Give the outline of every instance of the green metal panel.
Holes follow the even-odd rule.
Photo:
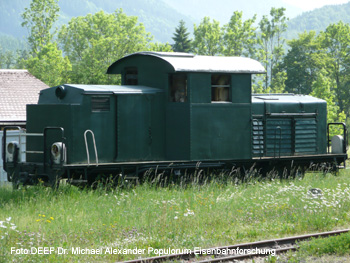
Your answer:
[[[318,153],[317,142],[317,125],[316,118],[293,118],[288,117],[281,119],[282,118],[274,119],[267,119],[266,136],[266,148],[267,156],[291,155],[314,154]]]
[[[272,119],[267,119],[266,124],[266,156],[274,156],[293,155],[293,145],[292,147],[293,142],[292,119],[290,118],[276,118]]]
[[[210,104],[193,104],[191,108],[191,160],[220,160],[249,159],[252,157],[251,150],[251,124],[250,120],[251,112],[251,104],[212,103]]]
[[[151,158],[152,154],[152,143],[151,110],[151,100],[145,96],[135,95],[119,95],[118,99],[118,155],[117,160],[146,160]]]
[[[317,123],[315,118],[296,118],[295,121],[295,153],[298,154],[313,154],[317,153]]]
[[[154,95],[154,99],[151,102],[151,111],[152,117],[151,115],[152,129],[152,160],[164,160],[165,158],[166,143],[165,138],[165,113],[166,115],[165,106],[164,93],[158,93]]]
[[[118,136],[118,153],[117,160],[120,161],[147,160],[159,160],[163,158],[165,149],[164,145],[165,141],[164,136],[164,112],[159,110],[162,104],[163,94],[138,95],[117,95],[118,105],[118,111],[117,122],[118,128],[117,132]]]
[[[320,154],[326,154],[327,152],[327,106],[326,102],[321,103],[320,101],[319,103],[315,104],[315,105],[317,112],[317,119],[316,117],[317,125],[317,153]],[[309,110],[307,105],[305,108],[306,111]]]
[[[188,74],[189,83],[189,88],[191,96],[190,97],[190,102],[193,103],[211,103],[211,74],[205,73],[190,73],[192,74]]]
[[[251,103],[251,74],[233,74],[231,75],[232,101],[234,103]]]
[[[54,105],[27,105],[27,133],[34,133],[39,134],[44,132],[44,128],[49,126],[54,127],[63,127],[66,135],[70,135],[72,131],[72,113],[75,107],[71,105]],[[43,136],[27,136],[26,149],[28,151],[43,151],[44,141]],[[47,134],[47,147],[46,151],[49,152],[51,145],[55,142],[61,141],[61,133],[56,131],[49,131]],[[40,162],[42,163],[44,159],[43,154],[35,153],[27,153],[26,158],[27,162]],[[72,141],[69,141],[71,136],[69,136],[67,144]],[[71,149],[68,148],[69,154]]]
[[[166,128],[165,130],[166,134],[166,155],[167,159],[172,160],[190,160],[190,107],[189,103],[168,103],[167,107]]]
[[[102,162],[112,162],[116,154],[116,125],[115,121],[116,117],[116,102],[113,95],[85,95],[81,111],[75,112],[74,119],[75,124],[73,137],[77,139],[75,147],[75,158],[76,162],[86,162],[86,157],[87,158],[85,146],[84,133],[86,130],[90,130],[94,133],[99,161]],[[99,107],[94,106],[95,99],[108,99],[109,107],[105,106],[105,110],[97,110]],[[90,160],[94,161],[95,159],[92,137],[87,133],[87,140],[89,148]]]
[[[265,115],[265,112],[264,101],[260,100],[256,101],[255,100],[252,104],[252,115],[254,119],[254,116],[261,116]]]

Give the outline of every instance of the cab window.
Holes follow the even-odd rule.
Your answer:
[[[124,81],[125,85],[138,85],[138,72],[136,67],[132,67],[130,68],[126,68],[125,70]]]
[[[211,101],[214,102],[229,102],[231,101],[230,96],[230,89],[231,85],[230,80],[230,75],[218,74],[213,74],[211,77]]]
[[[172,74],[169,76],[170,96],[169,100],[172,102],[186,102],[187,100],[187,78],[186,74]]]

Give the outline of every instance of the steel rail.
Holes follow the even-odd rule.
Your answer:
[[[225,250],[228,251],[250,249],[274,249],[275,253],[278,254],[297,249],[295,245],[297,242],[309,240],[312,238],[316,238],[332,236],[350,232],[350,229],[343,229],[345,230],[340,230],[310,234],[276,239],[266,240],[248,243],[244,243],[235,245],[218,247],[203,249],[203,251],[221,251]],[[126,261],[123,262],[130,263],[154,263],[172,260],[181,259],[186,260],[197,257],[204,257],[208,255],[201,255],[192,250],[191,253],[183,254],[172,254],[153,257],[143,258]],[[221,256],[200,261],[195,261],[198,262],[204,263],[211,262],[220,262],[251,258],[260,256],[261,257],[271,255],[267,254],[251,253],[253,254],[231,254],[227,256]],[[214,253],[208,256],[219,256]],[[284,246],[286,247],[279,247]]]
[[[250,258],[261,257],[265,257],[270,255],[272,254],[264,254],[256,253],[253,253],[249,254],[245,254],[226,256],[218,257],[205,260],[196,261],[196,263],[202,263],[223,262],[237,260],[242,260]],[[297,248],[294,244],[294,246],[291,246],[283,248],[279,248],[274,250],[275,255],[288,252],[289,251],[293,251],[297,250]]]

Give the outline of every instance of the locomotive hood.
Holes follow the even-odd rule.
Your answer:
[[[327,104],[324,100],[307,95],[291,94],[252,94],[252,110],[253,114],[267,114],[271,116],[316,116],[319,114],[323,114],[326,112],[326,108]]]

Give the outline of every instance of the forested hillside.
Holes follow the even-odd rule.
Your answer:
[[[341,21],[345,23],[350,23],[350,2],[345,4],[339,5],[326,6],[312,11],[306,12],[292,19],[288,23],[288,29],[286,33],[287,38],[290,39],[297,37],[298,33],[303,33],[301,32],[313,30],[319,32],[325,29],[329,24],[334,23]]]
[[[274,0],[267,3],[259,1],[253,2],[251,1],[232,4],[232,1],[225,0],[221,0],[214,2],[210,0],[201,1],[197,0],[192,1],[180,0],[120,0],[117,2],[113,0],[59,0],[60,14],[57,24],[59,26],[66,24],[72,17],[81,16],[103,10],[109,13],[113,13],[116,9],[121,8],[128,15],[137,16],[140,22],[144,24],[147,31],[151,33],[156,41],[171,43],[174,30],[180,19],[184,20],[191,33],[193,30],[193,24],[198,23],[204,16],[208,16],[221,22],[222,25],[228,22],[234,11],[243,11],[243,18],[246,19],[253,17],[256,13],[258,18],[268,14],[271,5],[274,7],[280,7],[280,0]],[[0,46],[3,51],[20,49],[25,47],[23,40],[24,40],[28,33],[26,29],[21,26],[22,20],[21,15],[24,11],[24,8],[29,6],[30,0],[12,0],[10,1],[0,1]],[[288,23],[288,28],[285,35],[287,39],[292,39],[305,30],[313,30],[318,31],[323,30],[331,23],[335,23],[339,21],[350,22],[350,3],[341,5],[328,6],[308,12],[306,12],[292,19]],[[295,15],[299,10],[291,6],[286,6],[286,11],[285,13],[287,17]]]
[[[279,0],[271,0],[267,1],[255,0],[243,1],[221,0],[190,0],[192,1],[184,0],[162,0],[180,12],[188,16],[192,17],[197,21],[201,20],[204,16],[208,16],[219,21],[222,25],[223,24],[227,23],[232,15],[236,11],[243,11],[243,18],[246,19],[250,18],[256,14],[259,19],[264,15],[267,15],[272,7],[278,8],[282,7],[286,7],[286,13],[287,17],[294,17],[301,13],[301,10],[293,6],[289,5],[283,1]]]
[[[59,0],[60,14],[57,24],[59,26],[67,23],[72,17],[83,16],[89,13],[95,13],[101,10],[111,13],[120,8],[128,15],[133,16],[137,16],[140,22],[144,23],[146,30],[152,34],[157,41],[165,42],[170,41],[173,31],[179,20],[183,19],[189,24],[194,23],[190,19],[183,15],[160,0],[135,0],[131,1],[127,0],[118,0],[117,2],[113,0]],[[13,36],[19,39],[23,39],[27,34],[27,30],[21,26],[22,20],[21,15],[24,11],[24,8],[29,6],[30,1],[26,0],[12,0],[10,1],[0,1],[0,32],[4,35]],[[3,49],[7,49],[6,45],[2,45]]]

